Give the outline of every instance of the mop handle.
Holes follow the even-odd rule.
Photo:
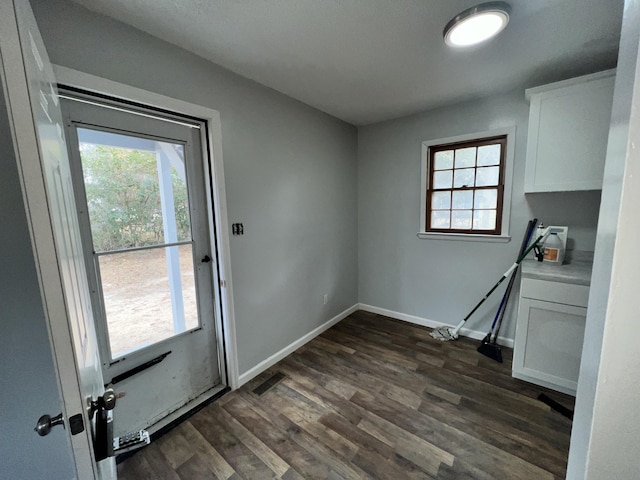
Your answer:
[[[493,327],[490,335],[493,335],[493,340],[489,340],[494,343],[496,342],[506,310],[506,305],[510,296],[513,285],[515,281],[517,270],[511,277],[506,289],[505,294],[503,298],[504,302],[503,308],[501,307],[498,313],[499,315],[499,319],[496,327],[494,331]]]
[[[499,318],[502,318],[501,312],[502,312],[504,306],[506,310],[506,305],[515,277],[515,271],[511,278],[507,288],[505,291],[491,326],[489,336],[493,333]],[[532,219],[534,220],[529,220],[525,234],[524,238],[522,240],[520,248],[518,255],[522,254],[522,253],[527,247],[534,229],[537,223],[537,218]]]
[[[543,234],[539,235],[536,239],[518,258],[491,289],[467,315],[454,330],[455,334],[461,328],[462,324],[468,320],[472,315],[513,271],[517,268],[527,255],[538,243],[549,235],[549,229],[547,228]]]
[[[517,272],[517,269],[511,277],[504,295],[503,300],[496,315],[497,320],[499,314],[499,319],[496,327],[495,318],[491,330],[490,335],[493,335],[493,343],[496,343],[506,310],[508,301],[511,293]],[[524,251],[530,240],[538,220],[533,218],[530,222],[525,238],[523,239],[523,243],[521,247],[521,252]]]

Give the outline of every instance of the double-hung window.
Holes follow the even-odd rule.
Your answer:
[[[505,215],[505,203],[508,209],[509,195],[504,195],[508,177],[507,172],[508,134],[494,135],[437,143],[432,142],[424,144],[423,197],[421,232],[425,234],[449,234],[463,236],[508,236],[508,219]]]

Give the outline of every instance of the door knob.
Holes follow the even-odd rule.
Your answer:
[[[64,427],[64,421],[62,412],[60,414],[52,418],[50,415],[44,415],[39,418],[36,426],[34,430],[41,436],[45,436],[49,434],[51,430],[54,426],[61,425]]]

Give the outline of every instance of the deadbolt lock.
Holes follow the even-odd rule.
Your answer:
[[[108,411],[113,410],[116,404],[117,396],[113,389],[106,389],[103,395],[94,400],[90,397],[87,398],[88,406],[88,410],[89,418],[92,419],[96,411]]]

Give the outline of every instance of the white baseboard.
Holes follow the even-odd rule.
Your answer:
[[[449,325],[443,323],[420,317],[405,314],[386,309],[365,304],[355,304],[305,335],[274,354],[245,372],[239,375],[237,389],[299,348],[337,323],[358,310],[361,310],[382,315],[415,324],[431,328],[436,328]],[[459,334],[474,339],[481,340],[486,336],[486,332],[482,332],[464,328],[462,328]],[[499,336],[498,340],[501,345],[513,348],[513,339]]]
[[[414,324],[432,328],[437,328],[451,325],[436,321],[420,317],[405,314],[386,309],[365,304],[359,304],[358,307],[361,310],[386,316]],[[487,332],[482,332],[465,328],[461,328],[460,334],[467,337],[478,340],[482,340],[486,336]],[[513,348],[514,340],[510,338],[498,336],[498,340],[500,345]]]
[[[359,309],[359,304],[355,304],[305,335],[274,354],[247,371],[239,375],[238,383],[237,387],[240,387],[293,352],[325,331]]]

